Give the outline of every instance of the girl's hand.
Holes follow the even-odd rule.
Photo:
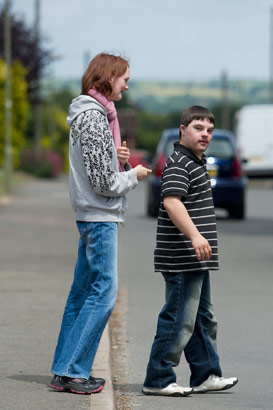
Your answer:
[[[140,181],[144,180],[152,171],[152,170],[142,166],[143,165],[137,165],[134,169],[136,170],[137,174],[137,179]]]
[[[117,147],[117,155],[118,159],[120,162],[123,167],[128,161],[130,157],[130,151],[127,147],[126,145],[126,141],[123,141],[121,147]]]

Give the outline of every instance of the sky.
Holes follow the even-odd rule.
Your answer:
[[[56,58],[49,71],[50,76],[58,78],[76,78],[81,77],[90,59],[101,51],[120,53],[128,57],[130,62],[131,78],[136,80],[175,81],[203,80],[216,79],[225,71],[229,79],[249,79],[268,80],[270,69],[270,11],[273,6],[273,0],[123,0],[40,0],[41,34],[49,39],[43,45],[53,50]],[[27,25],[34,24],[34,8],[35,0],[10,0],[12,11],[25,18]],[[5,0],[0,0],[1,6]]]

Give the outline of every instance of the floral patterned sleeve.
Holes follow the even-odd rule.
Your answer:
[[[96,110],[88,110],[88,111],[81,113],[73,122],[71,126],[73,145],[80,142],[82,147],[83,157],[86,170],[91,186],[96,192],[103,193],[111,191],[111,187],[115,184],[118,177],[117,173],[112,169],[113,145],[112,137],[105,116]]]

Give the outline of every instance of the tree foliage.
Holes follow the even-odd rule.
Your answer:
[[[37,79],[41,78],[46,68],[52,59],[52,52],[48,49],[44,48],[39,42],[38,50],[35,55],[36,45],[36,39],[34,27],[28,27],[23,19],[15,14],[10,14],[11,36],[11,52],[13,61],[19,60],[23,66],[27,69],[26,75],[26,79],[28,86],[28,94],[31,102],[35,97],[35,91],[37,84]],[[4,59],[4,9],[0,10],[0,57]]]
[[[69,127],[66,120],[67,116],[67,112],[62,109],[58,104],[54,104],[49,100],[47,105],[44,105],[43,110],[43,132],[42,145],[43,149],[48,150],[52,150],[59,154],[63,160],[63,171],[68,172],[69,165],[68,160],[68,155]]]
[[[235,119],[236,113],[242,106],[242,104],[236,103],[230,103],[228,107],[228,117],[229,129],[234,132],[235,132]],[[221,103],[219,103],[214,105],[210,108],[214,115],[215,116],[216,128],[221,128],[222,126],[222,110],[223,108]]]
[[[25,133],[27,125],[28,113],[29,106],[27,98],[27,84],[25,78],[26,74],[26,70],[19,61],[14,61],[12,68],[12,102],[13,100],[12,108],[12,125],[11,129],[13,153],[13,162],[15,167],[18,167],[19,163],[19,158],[20,152],[25,143]],[[5,140],[5,91],[6,65],[4,61],[0,58],[0,167],[3,165]]]
[[[176,112],[163,114],[151,113],[143,111],[139,111],[138,118],[137,147],[148,150],[152,156],[154,155],[156,148],[161,136],[162,132],[165,128],[174,128],[179,127],[181,114],[180,112]]]

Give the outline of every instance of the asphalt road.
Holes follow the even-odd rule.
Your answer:
[[[76,258],[78,237],[69,200],[67,178],[54,181],[46,180],[33,180],[20,186],[8,203],[0,204],[0,363],[0,410],[82,410],[91,408],[91,397],[59,392],[48,387],[51,379],[50,368],[60,326],[64,305],[73,277],[73,270]]]
[[[226,392],[193,396],[185,398],[168,398],[142,395],[141,390],[149,354],[155,331],[157,316],[164,302],[164,284],[160,274],[153,272],[153,253],[155,242],[156,219],[145,217],[145,183],[141,183],[137,189],[129,194],[129,205],[125,226],[119,233],[119,271],[122,290],[122,310],[127,312],[125,332],[124,354],[127,366],[126,387],[115,385],[117,390],[122,388],[123,395],[128,397],[124,409],[163,410],[185,409],[189,410],[264,409],[268,410],[273,408],[273,388],[272,379],[273,357],[273,322],[272,318],[273,304],[273,181],[253,183],[248,189],[248,218],[244,221],[229,220],[222,216],[218,220],[218,230],[221,270],[211,274],[215,309],[219,324],[218,347],[224,376],[239,376],[239,384],[231,390]],[[183,356],[180,365],[176,370],[179,384],[187,386],[190,372]]]
[[[268,183],[264,186],[257,185],[249,190],[248,219],[243,222],[218,219],[221,266],[221,271],[213,274],[213,288],[215,307],[219,322],[219,350],[225,375],[237,375],[241,381],[234,389],[220,394],[210,394],[181,398],[146,397],[140,394],[150,349],[154,335],[158,312],[164,302],[164,286],[160,275],[153,273],[153,252],[155,241],[156,220],[145,216],[144,181],[129,196],[130,204],[125,225],[119,229],[119,273],[121,281],[121,299],[118,305],[120,321],[116,318],[115,325],[117,329],[113,354],[117,351],[114,377],[121,410],[140,409],[147,410],[206,409],[273,409],[272,364],[272,350],[273,328],[272,323],[273,263],[273,183]],[[68,197],[67,180],[51,181],[33,181],[20,187],[9,203],[0,206],[0,361],[1,365],[0,384],[0,410],[80,410],[94,408],[89,396],[60,393],[47,387],[52,377],[49,372],[64,305],[72,279],[78,238]],[[183,358],[177,371],[179,384],[187,385],[189,373]]]

